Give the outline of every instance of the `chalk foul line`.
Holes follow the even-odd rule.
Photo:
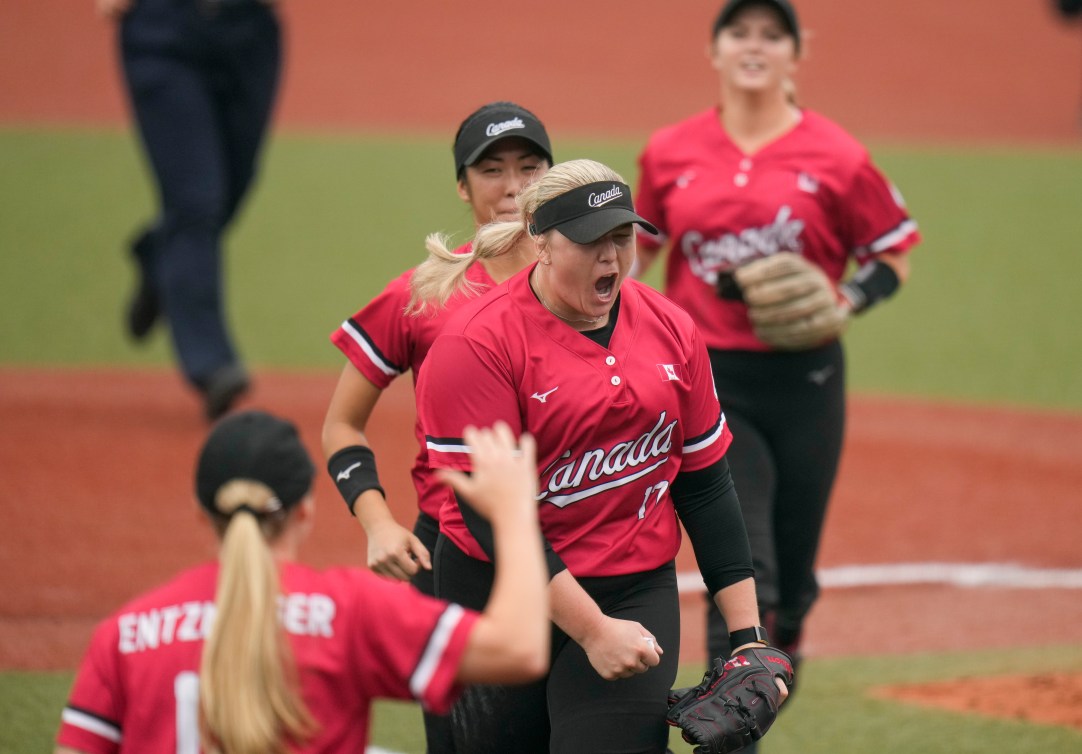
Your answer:
[[[985,563],[966,564],[929,562],[876,565],[853,565],[821,569],[816,572],[822,588],[848,588],[874,586],[896,586],[926,584],[941,584],[964,588],[992,587],[1022,589],[1082,589],[1082,569],[1059,569],[1035,568],[1013,564]],[[679,572],[678,585],[681,593],[703,591],[702,576],[694,572]]]

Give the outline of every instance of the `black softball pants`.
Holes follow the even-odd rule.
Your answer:
[[[273,10],[257,0],[210,2],[203,0],[137,0],[121,24],[120,39],[123,69],[134,115],[159,194],[160,214],[133,244],[158,290],[182,371],[191,383],[202,388],[216,371],[239,361],[224,318],[221,276],[221,236],[233,219],[254,177],[257,158],[267,129],[278,84],[281,55],[279,23]]]
[[[627,679],[606,681],[595,672],[582,648],[554,625],[550,674],[536,683],[520,686],[474,686],[467,689],[451,712],[456,751],[474,754],[583,754],[662,754],[667,747],[668,729],[665,720],[668,693],[676,676],[679,653],[679,602],[673,562],[653,571],[613,577],[579,579],[580,584],[608,616],[637,621],[654,633],[665,652],[660,665]],[[485,607],[494,576],[492,564],[469,557],[442,534],[436,545],[435,582],[437,596],[480,611]]]
[[[788,651],[796,648],[802,625],[819,592],[814,567],[825,516],[842,449],[845,420],[845,360],[841,343],[800,352],[710,351],[710,356],[718,397],[734,438],[727,456],[750,540],[760,612],[772,634],[772,643]],[[728,628],[718,609],[708,608],[708,656],[729,656]]]

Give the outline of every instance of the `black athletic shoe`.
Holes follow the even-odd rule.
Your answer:
[[[135,259],[139,274],[137,287],[129,303],[126,315],[126,325],[129,336],[137,342],[143,341],[151,331],[161,315],[160,298],[153,280],[153,275],[150,268],[151,240],[151,231],[145,231],[132,245],[132,254]]]
[[[232,364],[218,369],[202,389],[204,400],[204,407],[206,418],[211,421],[218,419],[229,411],[233,405],[250,387],[250,381],[246,372],[240,365]]]

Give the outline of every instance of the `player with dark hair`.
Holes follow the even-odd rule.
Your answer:
[[[473,477],[450,472],[440,477],[491,519],[500,561],[492,599],[481,614],[424,595],[362,569],[345,568],[317,571],[295,562],[296,552],[311,530],[315,506],[310,492],[314,469],[292,423],[255,411],[232,415],[214,427],[200,453],[194,481],[199,502],[222,542],[218,562],[197,566],[132,601],[97,627],[62,715],[56,752],[167,754],[221,751],[237,754],[364,751],[372,698],[417,699],[430,709],[446,709],[465,683],[532,681],[547,668],[549,629],[543,558],[533,500],[537,488],[533,439],[523,436],[518,447],[507,425],[466,433],[475,461]]]
[[[729,0],[715,19],[709,52],[720,81],[720,105],[654,133],[641,155],[637,207],[661,232],[657,238],[640,234],[639,262],[643,270],[667,244],[666,294],[690,313],[706,341],[719,398],[736,438],[728,456],[751,542],[760,610],[774,644],[792,654],[798,652],[804,619],[819,593],[813,568],[842,446],[845,411],[845,367],[840,336],[849,320],[892,296],[908,276],[907,252],[920,238],[898,192],[873,164],[866,149],[833,122],[795,104],[791,79],[803,44],[795,8],[784,0]],[[730,641],[722,616],[710,609],[708,644],[711,657],[727,656]],[[845,280],[850,265],[858,271]]]
[[[159,205],[158,216],[138,232],[130,247],[139,277],[126,312],[126,332],[137,342],[145,340],[158,322],[166,319],[182,373],[202,397],[205,415],[212,420],[228,411],[249,387],[250,380],[230,336],[223,305],[222,240],[251,186],[277,92],[281,62],[281,32],[274,0],[96,0],[102,14],[119,20],[119,37],[124,79],[145,152],[156,183]]]
[[[476,687],[451,710],[456,746],[462,752],[663,752],[667,740],[666,699],[675,675],[679,651],[679,609],[674,560],[679,547],[681,520],[689,533],[707,586],[752,657],[761,639],[748,544],[725,458],[731,436],[713,390],[705,346],[692,320],[681,310],[649,287],[626,279],[635,256],[634,223],[652,227],[634,212],[629,188],[614,171],[592,160],[576,160],[556,165],[520,193],[518,219],[485,225],[474,238],[474,252],[482,257],[525,242],[534,246],[537,262],[484,296],[461,307],[438,336],[418,377],[418,407],[432,467],[469,471],[475,461],[462,440],[462,428],[473,422],[503,421],[536,437],[540,472],[538,512],[547,543],[554,628],[551,673],[541,682],[522,688]],[[440,510],[440,534],[435,553],[436,594],[469,605],[484,605],[491,591],[494,555],[490,532],[468,504],[448,493]],[[784,698],[785,684],[760,667],[755,680],[760,709]]]
[[[431,555],[438,532],[439,485],[429,468],[419,423],[415,427],[419,448],[412,470],[419,511],[412,531],[394,519],[381,487],[367,433],[367,423],[384,389],[408,369],[416,376],[436,336],[451,313],[472,298],[518,272],[532,260],[532,250],[516,248],[476,263],[469,242],[451,252],[443,235],[432,234],[426,245],[437,261],[404,272],[330,336],[332,341],[348,358],[327,411],[322,436],[328,470],[354,516],[364,528],[368,540],[367,563],[377,574],[410,581],[425,594],[433,594]],[[487,104],[470,114],[458,128],[453,146],[458,195],[470,205],[475,225],[516,216],[515,197],[524,185],[545,172],[552,162],[552,148],[545,127],[535,115],[517,104],[501,101]],[[435,292],[433,301],[419,317],[410,315],[412,287],[432,278],[431,267],[450,267],[468,289],[453,296]],[[427,713],[425,717],[429,754],[450,750],[444,722]]]

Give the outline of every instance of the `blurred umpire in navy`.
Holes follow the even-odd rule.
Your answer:
[[[138,343],[145,339],[160,320],[168,323],[179,364],[188,382],[201,394],[208,420],[225,414],[250,384],[225,322],[222,276],[222,238],[251,184],[278,88],[281,58],[281,33],[273,2],[261,0],[95,0],[102,14],[118,20],[123,74],[141,139],[158,188],[160,214],[137,233],[130,244],[139,277],[125,316],[128,333]]]

